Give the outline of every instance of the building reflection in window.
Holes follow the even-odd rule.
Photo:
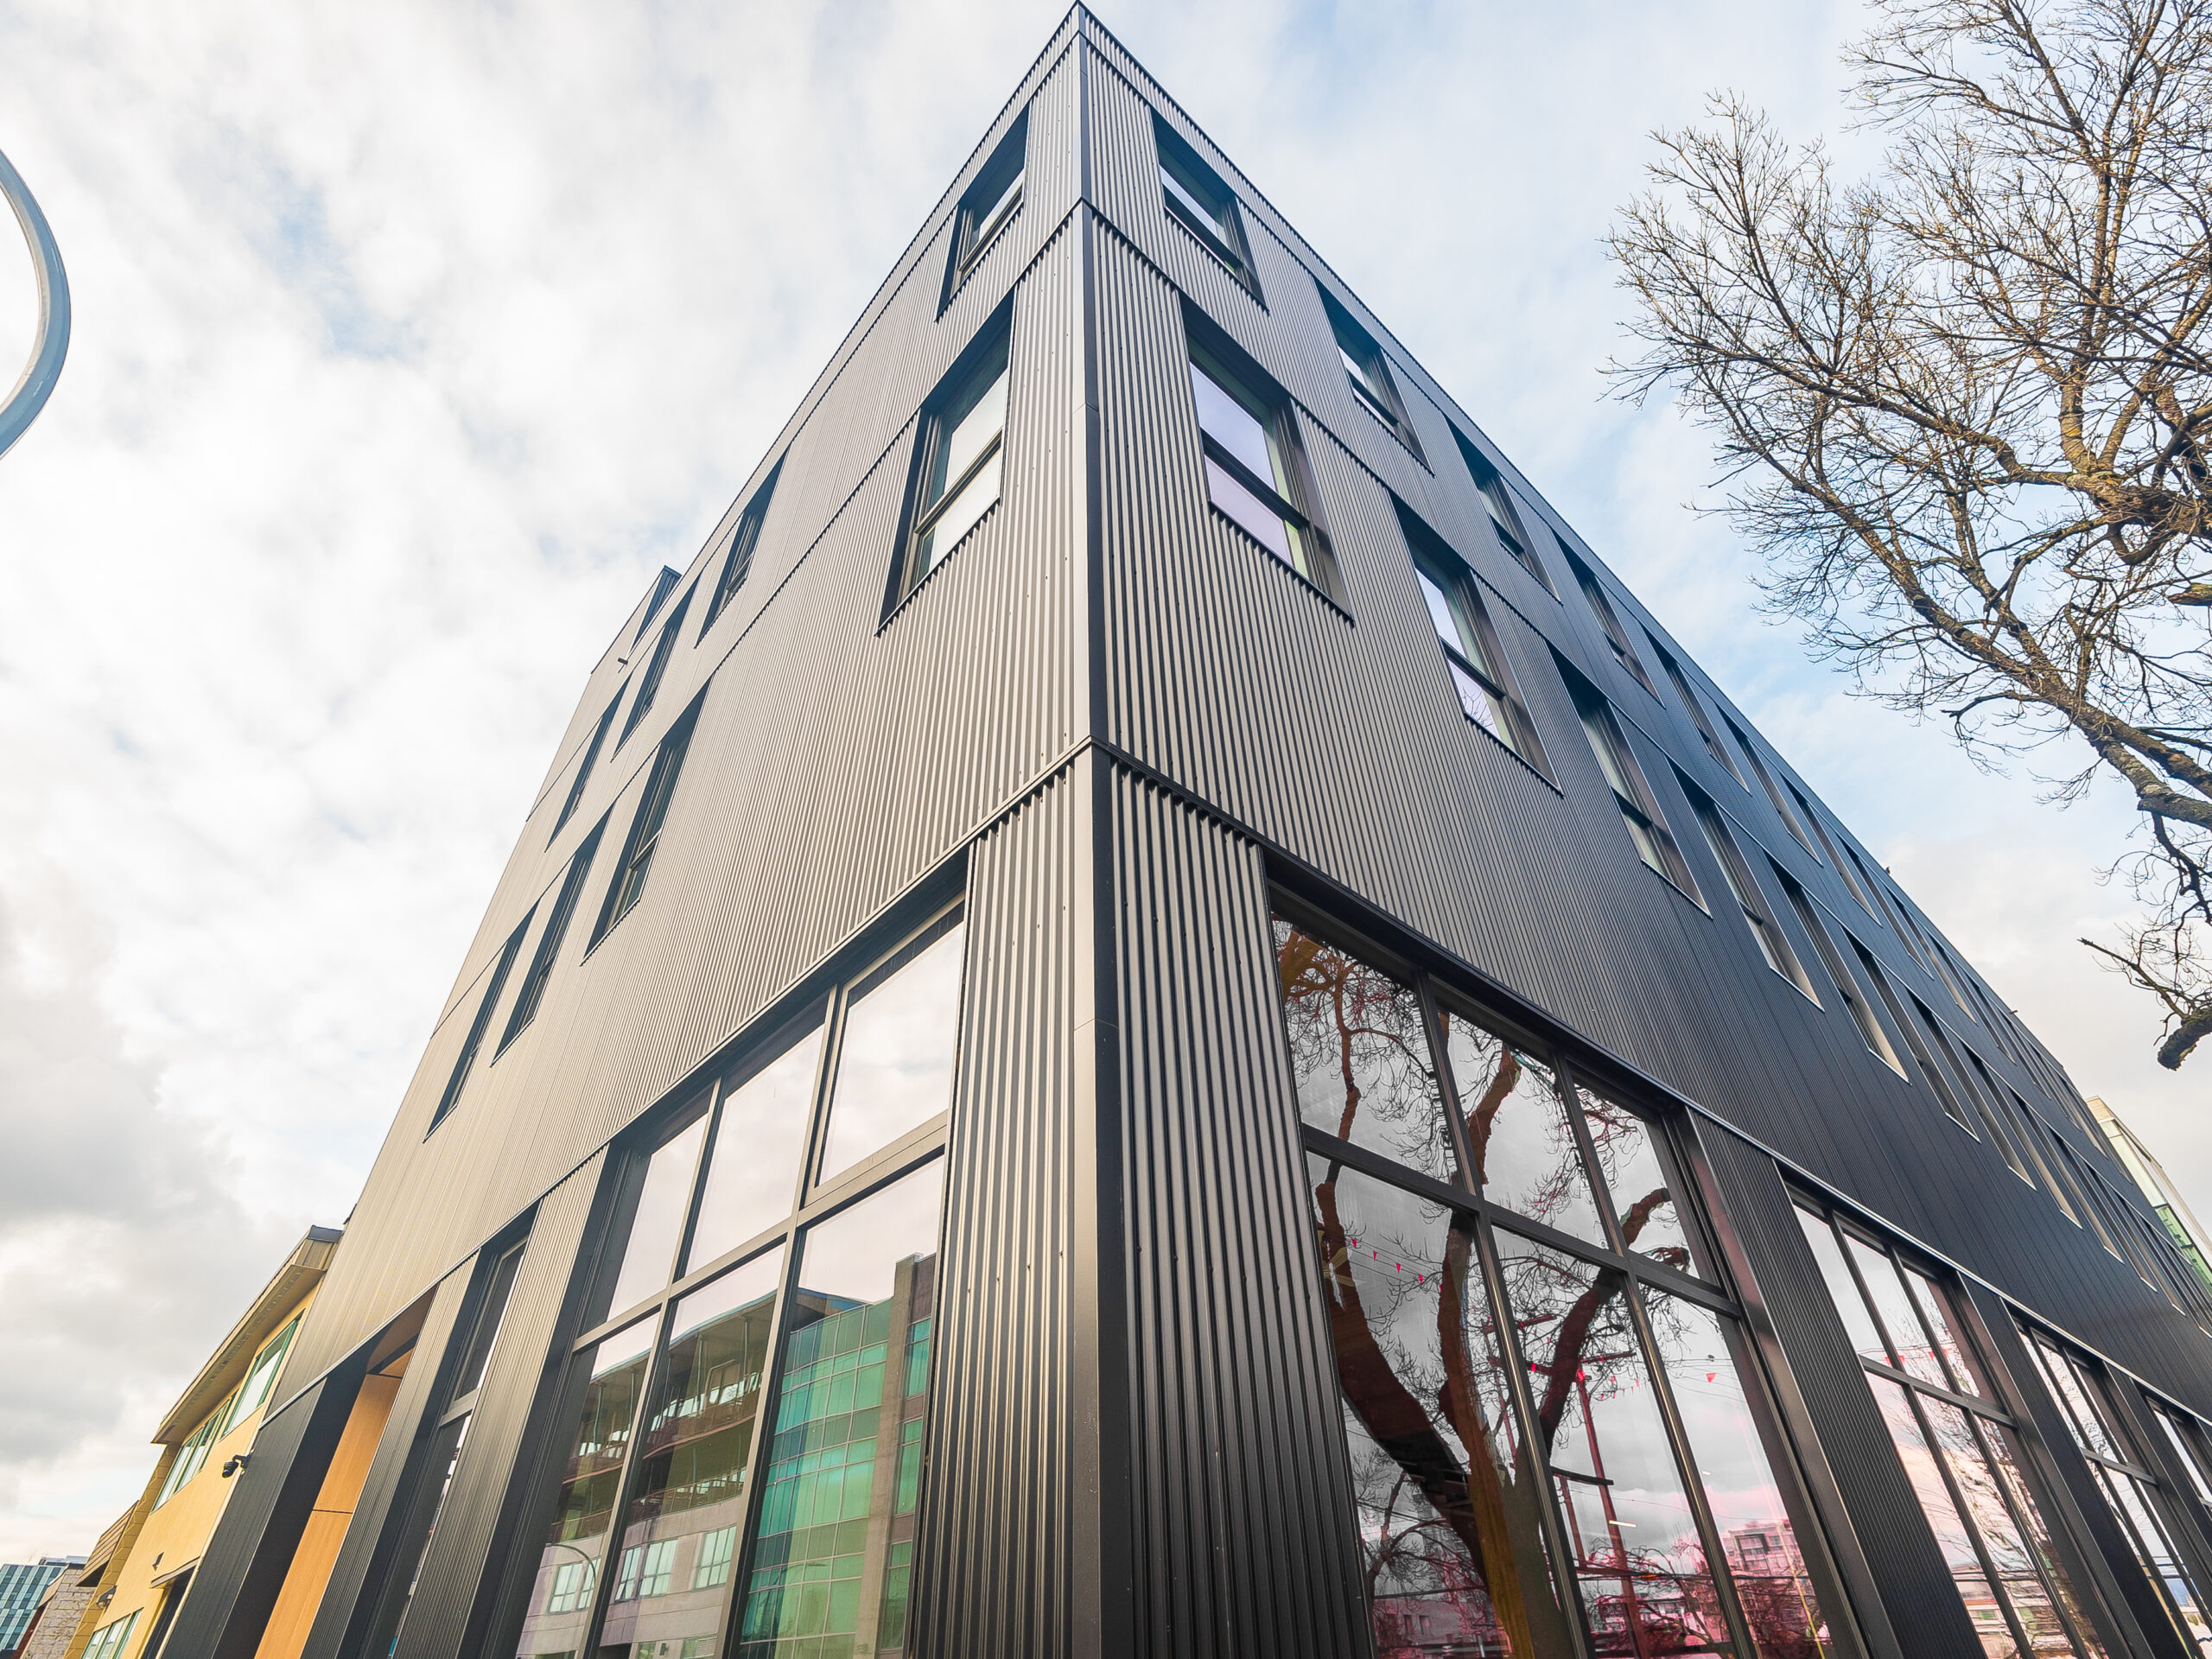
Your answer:
[[[518,1651],[526,1653],[572,1651],[579,1646],[591,1618],[625,1458],[636,1417],[658,1321],[650,1318],[601,1341],[582,1360],[588,1375],[565,1452],[556,1512],[540,1554],[535,1585]]]
[[[601,1649],[637,1641],[645,1653],[677,1652],[717,1635],[721,1625],[737,1526],[741,1523],[782,1259],[779,1248],[743,1264],[677,1301],[665,1355],[638,1449],[639,1472],[620,1537],[614,1592],[600,1640]]]
[[[743,1659],[827,1659],[833,1655],[905,1653],[928,1395],[944,1164],[939,1159],[808,1230],[787,1319],[791,1332],[776,1378],[774,1416],[737,1651]]]

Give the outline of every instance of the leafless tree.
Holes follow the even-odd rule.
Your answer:
[[[1845,181],[1819,144],[1794,149],[1764,114],[1719,96],[1705,126],[1660,133],[1649,189],[1624,210],[1609,246],[1638,305],[1640,355],[1611,369],[1625,397],[1670,392],[1714,435],[1732,518],[1764,557],[1770,607],[1802,621],[1817,651],[1851,671],[1861,689],[1916,716],[1943,716],[1981,764],[2043,749],[2063,758],[2037,774],[2062,804],[2111,774],[2133,791],[2142,830],[2113,859],[2145,907],[2117,948],[2086,940],[2165,1007],[2161,1063],[2175,1068],[2212,1028],[2212,0],[1888,0],[1849,57],[1856,111],[1886,148],[1864,179]]]

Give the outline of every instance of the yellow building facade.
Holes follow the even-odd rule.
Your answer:
[[[158,1659],[198,1567],[252,1452],[256,1435],[271,1404],[283,1365],[340,1236],[337,1229],[311,1228],[172,1407],[153,1437],[163,1451],[137,1503],[122,1519],[103,1588],[81,1614],[65,1659]]]

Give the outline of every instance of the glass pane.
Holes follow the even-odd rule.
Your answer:
[[[1214,504],[1278,558],[1294,566],[1297,565],[1287,525],[1278,512],[1249,490],[1209,455],[1205,461],[1210,496]]]
[[[1573,1567],[1598,1655],[1650,1655],[1728,1652],[1729,1638],[1698,1524],[1667,1436],[1654,1386],[1627,1307],[1625,1276],[1501,1231],[1497,1235],[1504,1282],[1548,1455],[1554,1497],[1574,1555]]]
[[[1687,1274],[1694,1272],[1683,1221],[1661,1160],[1653,1127],[1633,1111],[1584,1086],[1577,1090],[1598,1163],[1628,1249]]]
[[[555,1516],[542,1551],[517,1651],[525,1654],[573,1652],[582,1646],[607,1548],[607,1536],[658,1322],[648,1318],[602,1341],[588,1358],[589,1378],[567,1445]]]
[[[1000,498],[1003,451],[993,454],[969,481],[934,522],[920,541],[918,576],[933,569]]]
[[[1942,1363],[1918,1322],[1916,1311],[1891,1258],[1847,1231],[1844,1236],[1870,1300],[1889,1337],[1900,1367],[1916,1377],[1940,1387],[1950,1386]]]
[[[2113,1510],[2120,1515],[2139,1566],[2165,1592],[2170,1617],[2184,1642],[2202,1651],[2212,1651],[2212,1631],[2189,1575],[2180,1561],[2149,1490],[2142,1482],[2118,1471],[2091,1465]]]
[[[391,1654],[404,1627],[451,1482],[471,1418],[465,1416],[440,1428],[433,1438],[423,1471],[424,1481],[399,1548],[399,1560],[409,1562],[407,1580],[387,1605],[379,1609],[375,1630],[362,1652]]]
[[[1963,1605],[1990,1659],[2006,1659],[2018,1651],[1972,1540],[1946,1485],[1935,1455],[1910,1408],[1904,1386],[1887,1378],[1870,1376],[1868,1380],[1904,1470],[1944,1558]]]
[[[1454,1179],[1456,1163],[1418,999],[1411,990],[1380,970],[1277,919],[1274,932],[1294,1074],[1302,1119],[1315,1128],[1394,1160],[1441,1181]]]
[[[1432,621],[1440,639],[1464,655],[1469,655],[1466,640],[1453,607],[1442,588],[1427,572],[1417,569],[1416,575]]]
[[[829,1659],[829,1656],[904,1653],[925,1421],[944,1162],[939,1160],[807,1232],[775,1395],[773,1433],[741,1618],[741,1659]]]
[[[850,1005],[841,1039],[836,1078],[820,1174],[825,1180],[950,1107],[953,1059],[958,1029],[964,928],[956,924]]]
[[[1191,372],[1198,418],[1202,429],[1263,480],[1275,476],[1265,423],[1241,399],[1193,361]]]
[[[2203,1462],[2181,1425],[2169,1410],[2163,1407],[2153,1407],[2153,1412],[2173,1451],[2177,1461],[2183,1470],[2199,1500],[2212,1507],[2212,1477],[2209,1477]]]
[[[988,207],[976,213],[971,222],[970,239],[968,252],[972,257],[993,232],[1001,217],[1010,209],[1021,188],[1024,175],[1017,170]]]
[[[1968,1517],[1982,1540],[2001,1588],[2037,1654],[2069,1654],[2074,1646],[2037,1567],[2037,1555],[2019,1530],[1997,1475],[1966,1412],[1947,1402],[1923,1395],[1921,1401],[1934,1440],[1956,1483]]]
[[[448,1398],[454,1402],[479,1388],[503,1320],[508,1300],[523,1255],[524,1245],[518,1243],[509,1248],[495,1264],[472,1331],[467,1349]]]
[[[680,1300],[676,1309],[665,1364],[647,1415],[639,1452],[639,1471],[622,1531],[615,1592],[601,1637],[601,1649],[637,1641],[646,1653],[670,1652],[718,1635],[722,1624],[736,1527],[741,1522],[783,1255],[779,1248],[751,1261]]]
[[[224,1426],[218,1434],[210,1436],[210,1441],[231,1432],[265,1402],[277,1379],[279,1369],[299,1324],[296,1317],[260,1351],[224,1418]]]
[[[1950,1317],[1940,1288],[1925,1275],[1906,1266],[1903,1274],[1915,1302],[1936,1336],[1937,1347],[1952,1378],[1952,1386],[1961,1393],[1979,1394],[1961,1344],[1952,1327]]]
[[[614,1286],[601,1313],[619,1313],[664,1287],[673,1276],[676,1252],[683,1233],[700,1148],[708,1124],[702,1115],[652,1154],[641,1188]]]
[[[1007,374],[1002,350],[991,366],[983,369],[959,399],[939,414],[942,435],[932,456],[931,469],[924,497],[925,505],[934,505],[950,486],[956,483],[1005,428]]]
[[[1800,1224],[1819,1266],[1826,1287],[1852,1345],[1860,1356],[1886,1364],[1891,1363],[1887,1346],[1872,1320],[1827,1221],[1802,1209],[1797,1212]]]
[[[2038,1338],[2031,1338],[2031,1349],[2064,1415],[2068,1417],[2079,1448],[2088,1454],[2115,1461],[2134,1461],[2124,1456],[2110,1433],[2094,1396],[2094,1384],[2080,1375],[2069,1357]]]
[[[2011,1497],[2014,1514],[2024,1521],[2029,1542],[2043,1568],[2046,1584],[2054,1588],[2072,1625],[2073,1643],[2063,1645],[2054,1633],[2037,1637],[2038,1650],[2056,1653],[2078,1652],[2101,1659],[2103,1653],[2069,1578],[2055,1556],[2049,1530],[2021,1474],[2012,1435],[1983,1420],[1980,1424],[1983,1449]]]
[[[1756,1650],[1766,1659],[1812,1659],[1830,1650],[1828,1625],[1746,1397],[1738,1357],[1744,1348],[1741,1332],[1708,1309],[1676,1298],[1652,1294],[1648,1303],[1662,1366],[1667,1376]]]
[[[1481,683],[1447,656],[1447,666],[1465,713],[1509,747],[1514,747],[1501,704]]]
[[[685,1270],[696,1270],[786,1217],[792,1206],[819,1060],[823,1028],[818,1024],[805,1037],[724,1097]]]
[[[1442,1014],[1451,1064],[1476,1173],[1486,1198],[1594,1243],[1605,1241],[1588,1180],[1555,1080],[1548,1068],[1466,1018],[1446,1010]]]
[[[1471,1225],[1442,1207],[1309,1154],[1315,1230],[1340,1385],[1362,1557],[1377,1654],[1567,1655],[1573,1649],[1541,1548],[1540,1484],[1516,1433]]]

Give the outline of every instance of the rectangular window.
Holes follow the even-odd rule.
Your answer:
[[[2087,1363],[2036,1329],[2025,1332],[2031,1353],[2135,1561],[2184,1646],[2212,1654],[2212,1618],[2208,1618],[2205,1601],[2172,1542],[2169,1495],[2151,1471],[2104,1393],[2104,1380]]]
[[[2191,1414],[2154,1400],[2149,1403],[2152,1413],[2169,1444],[2177,1464],[2194,1491],[2199,1503],[2212,1514],[2212,1459],[2206,1455],[2204,1424]]]
[[[1847,933],[1846,937],[1867,978],[1887,1010],[1946,1115],[1970,1134],[1975,1134],[1950,1072],[1941,1067],[1874,957],[1859,940]]]
[[[993,243],[1000,231],[1014,218],[1023,201],[1026,166],[1027,111],[1020,114],[962,199],[956,217],[953,236],[953,265],[947,292],[957,288]]]
[[[696,723],[699,704],[696,702],[665,736],[656,755],[629,836],[591,938],[594,946],[634,907],[642,894]]]
[[[1312,495],[1287,399],[1271,391],[1262,392],[1258,377],[1237,372],[1220,351],[1193,340],[1190,372],[1209,494],[1214,507],[1285,564],[1334,597],[1338,589],[1325,540],[1307,510]]]
[[[1854,1345],[1903,1467],[1988,1659],[2042,1659],[2058,1654],[2100,1659],[2104,1651],[2056,1554],[2049,1526],[2025,1478],[2017,1427],[1974,1376],[1949,1299],[1933,1278],[1866,1237],[1843,1229],[1802,1199],[1797,1217],[1843,1326]]]
[[[1791,835],[1817,861],[1820,855],[1815,849],[1807,830],[1793,811],[1748,737],[1741,728],[1724,715],[1724,720],[1777,815]]]
[[[607,825],[603,817],[578,845],[569,863],[563,882],[500,1040],[499,1052],[503,1052],[534,1020],[557,961],[558,954]]]
[[[1658,694],[1608,597],[1592,568],[1562,544],[1562,550],[1592,612],[1600,626],[1611,652],[1619,666],[1656,698]]]
[[[435,1130],[457,1103],[474,1060],[490,1025],[506,981],[534,915],[535,906],[503,944],[443,1092],[434,1112],[429,1130]]]
[[[1768,909],[1763,894],[1715,804],[1700,790],[1678,774],[1715,859],[1756,942],[1770,966],[1817,1006],[1820,1001],[1796,954]]]
[[[996,334],[971,364],[961,365],[925,409],[921,421],[912,528],[891,599],[893,607],[947,557],[1000,499],[1008,392],[1009,337],[1004,324],[997,324]]]
[[[1535,544],[1527,533],[1508,487],[1497,470],[1455,426],[1453,435],[1496,535],[1509,554],[1548,591],[1555,591],[1535,550]]]
[[[687,592],[664,625],[650,660],[639,683],[617,748],[633,732],[653,705],[681,631],[693,589]]]
[[[1677,659],[1652,640],[1654,652],[1709,756],[1740,786],[1749,788],[1728,749],[1718,737],[1699,697]]]
[[[658,615],[670,594],[681,579],[680,573],[664,565],[658,574],[643,614],[632,636],[632,645],[635,645]]]
[[[1868,1049],[1902,1078],[1905,1071],[1881,1023],[1860,992],[1856,980],[1843,959],[1805,890],[1770,856],[1769,868],[1783,889],[1844,1003],[1859,1030]]]
[[[1573,1079],[1563,1058],[1501,1038],[1452,1004],[1433,1027],[1423,1013],[1451,994],[1374,966],[1278,918],[1274,928],[1288,1048],[1303,1120],[1313,1226],[1336,1366],[1373,1647],[1377,1653],[1528,1656],[1705,1652],[1817,1657],[1832,1650],[1813,1531],[1778,1471],[1787,1467],[1732,1302],[1681,1277],[1694,1271],[1655,1124]],[[1537,1242],[1495,1205],[1540,1218],[1579,1243]],[[1482,1264],[1497,1259],[1505,1301],[1495,1301]]]
[[[925,1484],[938,1224],[958,1002],[961,927],[954,912],[757,1039],[716,1080],[678,1099],[610,1168],[613,1197],[560,1410],[570,1430],[521,1524],[533,1546],[512,1563],[489,1652],[710,1656],[908,1651],[908,1599]],[[856,1171],[916,1113],[930,1128],[879,1172],[858,1173],[827,1202],[800,1179],[804,1147],[858,1135]]]
[[[595,725],[580,760],[576,772],[549,840],[556,839],[579,804],[620,703],[621,693],[619,689]]]
[[[2011,1108],[2010,1122],[2018,1141],[2031,1159],[2044,1188],[2066,1217],[2078,1228],[2082,1225],[2074,1202],[2061,1178],[2055,1174],[2051,1160],[2045,1155],[2043,1142],[2044,1128],[2018,1092],[2005,1087],[1999,1096],[1999,1108]]]
[[[1860,909],[1877,920],[1880,920],[1875,904],[1853,875],[1850,864],[1840,855],[1822,821],[1802,792],[1793,784],[1786,785],[1797,810],[1800,821],[1810,826],[1826,855],[1827,861],[1833,866]]]
[[[448,1405],[475,1392],[481,1382],[503,1322],[507,1303],[524,1255],[527,1241],[518,1241],[506,1248],[494,1263],[473,1322],[462,1360],[450,1389]]]
[[[1955,1059],[1961,1053],[1974,1073],[1969,1081],[1979,1085],[1979,1103],[1994,1142],[2001,1147],[2013,1171],[2031,1185],[2036,1184],[2015,1135],[2016,1126],[2007,1121],[2004,1109],[2004,1092],[1985,1063],[1971,1048],[1948,1043],[1948,1035],[1937,1027],[1938,1034],[1946,1037],[1947,1051]]]
[[[223,1412],[219,1408],[181,1445],[153,1505],[158,1509],[195,1476],[207,1460],[212,1443],[215,1440]]]
[[[1236,198],[1224,182],[1171,127],[1155,115],[1154,129],[1164,203],[1170,218],[1186,230],[1256,298],[1259,288]]]
[[[139,1609],[97,1629],[84,1651],[82,1659],[117,1659],[128,1644],[139,1615]]]
[[[1466,715],[1541,772],[1548,772],[1548,760],[1471,572],[1450,547],[1400,504],[1398,515],[1414,558],[1417,582],[1440,640],[1457,696]]]
[[[296,1315],[260,1350],[238,1391],[223,1417],[223,1427],[213,1438],[219,1439],[233,1431],[265,1404],[277,1382],[280,1369],[301,1321]]]
[[[748,577],[762,527],[783,464],[780,456],[744,509],[733,534],[701,630],[702,637],[721,615]]]
[[[1324,289],[1320,295],[1329,318],[1342,365],[1357,399],[1420,460],[1422,453],[1387,359],[1375,339]]]
[[[1625,826],[1641,859],[1700,906],[1704,902],[1609,702],[1562,663],[1561,667],[1595,758],[1611,789]]]

